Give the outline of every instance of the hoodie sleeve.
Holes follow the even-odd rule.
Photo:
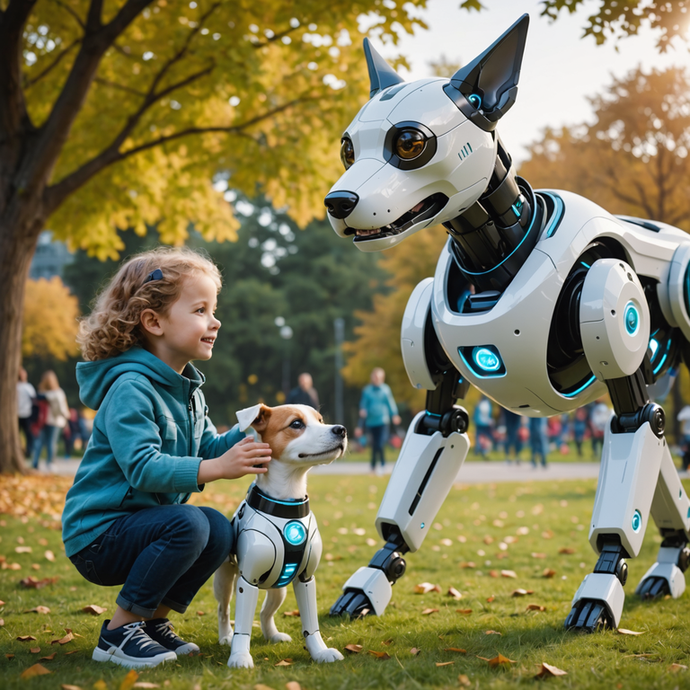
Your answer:
[[[197,481],[199,466],[202,458],[190,456],[176,456],[161,452],[163,444],[159,427],[156,422],[152,391],[148,382],[143,379],[129,379],[115,384],[105,412],[104,427],[114,456],[130,486],[139,491],[155,493],[187,493],[200,491]]]
[[[200,444],[199,453],[203,459],[216,458],[223,454],[241,440],[246,437],[246,433],[239,431],[239,425],[235,425],[232,429],[222,434],[218,434],[217,430],[207,414],[204,421],[204,429]]]

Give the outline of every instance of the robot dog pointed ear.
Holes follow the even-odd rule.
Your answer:
[[[529,21],[529,15],[525,14],[487,49],[471,62],[458,70],[444,89],[464,114],[478,126],[486,131],[493,131],[497,122],[510,108],[516,102],[517,88]],[[460,93],[464,98],[459,97]]]
[[[375,50],[368,39],[364,38],[363,44],[370,80],[370,99],[380,91],[396,84],[405,82],[386,61]]]
[[[272,409],[263,404],[258,404],[253,406],[236,412],[236,416],[239,423],[239,429],[243,432],[253,426],[259,433],[264,427]]]

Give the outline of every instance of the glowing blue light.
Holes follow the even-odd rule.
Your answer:
[[[651,351],[651,359],[655,356],[658,349],[659,345],[658,341],[656,339],[652,338],[649,343],[649,348]]]
[[[291,582],[295,575],[298,564],[296,563],[287,563],[284,567],[279,578],[275,583],[275,587],[283,587]]]
[[[291,521],[285,525],[283,532],[286,540],[290,545],[297,546],[302,544],[306,539],[306,530],[301,522],[295,521]]]
[[[624,320],[627,333],[632,336],[638,332],[640,324],[640,319],[638,310],[632,301],[631,301],[626,304],[624,314]]]
[[[485,347],[476,347],[472,352],[473,360],[480,369],[486,372],[497,372],[501,367],[502,363],[500,358],[496,353]]]
[[[632,519],[632,528],[635,533],[639,532],[641,528],[642,524],[642,518],[640,512],[636,509]]]
[[[420,525],[420,529],[424,529],[425,528],[425,524],[423,521]]]

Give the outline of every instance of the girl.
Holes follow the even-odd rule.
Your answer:
[[[269,446],[244,437],[236,427],[220,436],[209,419],[200,387],[205,379],[190,361],[210,359],[220,324],[214,315],[221,280],[217,268],[206,258],[188,249],[162,248],[136,256],[123,265],[99,297],[91,315],[81,323],[79,341],[85,361],[76,366],[81,399],[87,406],[98,410],[89,443],[67,498],[63,516],[63,539],[67,555],[86,580],[101,585],[123,585],[112,620],[105,620],[92,658],[134,668],[154,665],[200,649],[176,636],[167,617],[170,609],[183,613],[201,586],[233,550],[233,537],[228,519],[211,508],[185,505],[191,493],[202,491],[206,482],[264,473],[270,458]]]
[[[70,413],[65,393],[61,388],[56,373],[48,369],[43,375],[38,387],[38,394],[47,402],[47,415],[44,426],[42,426],[34,447],[33,460],[33,468],[38,469],[42,448],[46,447],[46,456],[47,470],[51,471],[53,458],[56,453],[57,442],[60,432],[66,425]]]

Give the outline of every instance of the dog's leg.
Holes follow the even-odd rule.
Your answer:
[[[231,668],[254,668],[253,660],[249,651],[251,638],[252,626],[258,598],[259,588],[248,583],[240,574],[237,581],[237,587],[235,613],[235,631],[232,638],[231,651],[227,664]]]
[[[301,618],[303,635],[305,639],[305,644],[312,658],[319,663],[330,662],[343,659],[341,652],[334,648],[328,648],[324,642],[319,631],[315,581],[313,577],[306,582],[302,582],[298,579],[295,580],[293,586]]]
[[[593,573],[587,575],[574,596],[572,609],[565,622],[567,628],[591,632],[600,628],[619,626],[625,597],[623,589],[628,573],[626,558],[634,558],[639,554],[647,525],[663,458],[670,453],[663,433],[663,415],[654,414],[658,406],[650,404],[643,408],[643,414],[626,416],[620,413],[613,418],[605,433],[602,460],[589,537],[593,549],[600,555]],[[679,498],[687,501],[683,493]]]
[[[265,639],[271,643],[288,642],[292,639],[288,634],[279,632],[275,624],[274,615],[283,603],[286,596],[286,587],[269,589],[261,609],[260,616],[261,628]]]
[[[674,598],[680,597],[685,589],[685,572],[690,564],[690,550],[686,547],[690,537],[690,501],[684,490],[667,446],[662,457],[659,477],[651,507],[651,515],[660,531],[663,539],[656,561],[643,577],[635,591],[644,599],[653,599],[669,594]]]
[[[219,640],[220,644],[227,645],[231,644],[233,632],[230,615],[230,603],[235,585],[235,581],[237,576],[237,564],[234,556],[231,555],[220,567],[215,573],[213,585],[214,595],[218,603],[218,618]]]

